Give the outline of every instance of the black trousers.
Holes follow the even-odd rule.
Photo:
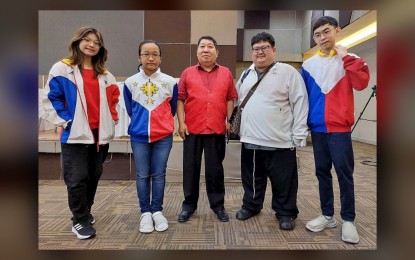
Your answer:
[[[216,134],[202,135],[197,135],[189,134],[183,142],[183,184],[184,200],[182,204],[182,209],[188,211],[196,211],[199,195],[199,186],[202,155],[204,151],[205,167],[205,172],[206,190],[211,210],[219,210],[224,208],[224,198],[225,194],[223,161],[225,156],[225,136]]]
[[[266,150],[262,150],[246,149],[242,143],[241,148],[241,175],[244,192],[242,207],[254,212],[258,212],[262,210],[267,186],[267,177],[270,181],[272,190],[272,208],[276,213],[277,216],[287,216],[296,218],[298,213],[297,202],[298,180],[298,176],[296,154],[296,149],[280,149],[272,151]]]
[[[107,155],[109,147],[109,144],[99,146],[99,151],[97,151],[97,144],[61,144],[62,149],[63,175],[65,183],[67,187],[69,207],[73,215],[72,219],[74,224],[87,217],[93,204],[99,180],[103,172],[103,163]]]

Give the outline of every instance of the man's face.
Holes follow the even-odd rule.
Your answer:
[[[212,64],[210,63],[215,63],[218,56],[218,51],[215,46],[213,42],[207,39],[202,39],[199,44],[198,46],[197,53],[198,61],[201,63],[207,63]]]
[[[273,63],[274,61],[275,56],[276,52],[276,48],[275,47],[273,48],[269,42],[265,41],[261,41],[257,43],[255,43],[252,47],[252,58],[253,62],[257,68],[263,68],[267,67]]]
[[[329,50],[327,51],[334,49],[336,35],[340,32],[340,28],[338,26],[337,28],[332,25],[326,24],[321,26],[316,29],[315,30],[313,34],[313,38],[317,45],[323,50]]]

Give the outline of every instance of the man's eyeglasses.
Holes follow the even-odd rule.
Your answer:
[[[264,52],[264,53],[268,51],[271,46],[269,45],[265,46],[264,46],[252,48],[253,52],[255,53],[259,53],[260,51]]]
[[[152,58],[157,58],[162,56],[159,54],[149,54],[145,53],[147,54],[141,54],[140,56],[147,58],[154,57]]]
[[[318,39],[320,39],[323,34],[325,36],[323,37],[328,37],[330,33],[333,29],[326,28],[328,29],[325,30],[321,33],[315,33],[313,36],[313,38]]]
[[[101,42],[97,41],[93,41],[93,40],[86,37],[83,37],[82,40],[86,41],[88,45],[92,42],[93,44],[94,45],[98,47],[101,47],[102,46]]]

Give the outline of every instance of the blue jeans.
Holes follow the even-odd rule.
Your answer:
[[[334,205],[333,184],[331,172],[332,165],[334,165],[339,184],[341,208],[340,214],[343,220],[348,221],[354,221],[355,217],[355,200],[353,175],[354,169],[354,157],[350,132],[344,133],[327,133],[311,132],[314,154],[315,160],[316,174],[319,184],[320,202],[323,215],[329,216],[333,216],[334,212]]]
[[[162,211],[165,183],[165,178],[167,163],[173,140],[173,136],[171,135],[152,143],[145,143],[132,141],[131,145],[133,152],[134,159],[136,167],[136,185],[141,213],[149,212],[153,213],[158,211]],[[151,195],[151,201],[150,198],[150,193]]]

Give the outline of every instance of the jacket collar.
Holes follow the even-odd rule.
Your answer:
[[[146,75],[143,69],[142,70],[142,65],[140,65],[138,69],[140,74],[145,78],[154,78],[160,75],[161,73],[160,67],[158,68],[156,72],[153,73],[150,77]]]
[[[317,53],[319,56],[324,57],[332,57],[336,55],[338,53],[334,50],[331,50],[329,54],[330,55],[327,55],[320,51],[322,50],[320,48]]]

